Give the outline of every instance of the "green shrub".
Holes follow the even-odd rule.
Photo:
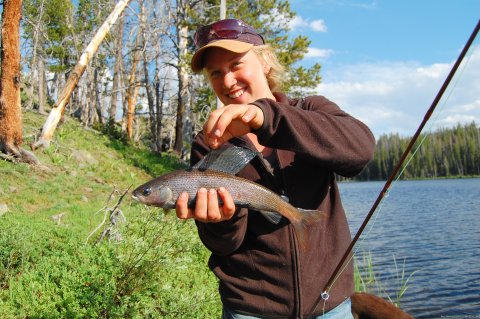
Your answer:
[[[181,222],[174,216],[165,216],[162,210],[146,208],[126,196],[120,207],[127,220],[117,230],[121,240],[105,240],[94,245],[104,227],[95,232],[87,242],[88,236],[102,221],[107,199],[114,189],[127,189],[129,185],[137,186],[157,175],[186,165],[172,156],[155,154],[89,130],[85,130],[74,120],[67,118],[57,129],[50,149],[36,151],[35,155],[52,171],[37,170],[26,164],[14,164],[0,160],[0,203],[8,205],[8,212],[0,217],[0,318],[49,318],[216,318],[220,316],[221,307],[217,291],[217,281],[207,266],[208,252],[200,242],[193,222]],[[24,143],[28,144],[44,122],[44,118],[35,113],[24,112]],[[74,150],[85,152],[95,158],[95,164],[80,161],[72,155]],[[51,218],[64,213],[60,222]]]

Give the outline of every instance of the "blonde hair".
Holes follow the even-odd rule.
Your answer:
[[[267,81],[272,92],[276,92],[281,91],[283,84],[285,80],[285,69],[278,59],[273,49],[270,45],[266,44],[267,45],[254,46],[251,50],[255,53],[262,63],[264,63],[270,67],[270,72],[266,75]]]

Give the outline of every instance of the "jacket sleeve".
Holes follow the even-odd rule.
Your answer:
[[[359,173],[373,157],[375,142],[374,137],[366,125],[343,111],[334,103],[322,96],[312,96],[305,99],[300,106],[296,107],[269,99],[260,99],[252,103],[261,108],[264,114],[264,121],[263,126],[254,132],[258,137],[260,143],[268,147],[288,150],[310,159],[322,166],[340,175],[350,177]]]
[[[207,248],[214,254],[222,256],[229,255],[239,248],[243,241],[245,236],[247,225],[247,216],[248,212],[246,208],[239,208],[230,220],[214,223],[206,223],[195,221],[200,239]],[[208,146],[205,145],[203,141],[203,133],[199,133],[193,142],[190,161],[192,166],[193,165],[198,162],[209,150]]]

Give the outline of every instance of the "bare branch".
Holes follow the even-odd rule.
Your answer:
[[[123,193],[120,197],[116,204],[112,207],[108,206],[110,202],[114,197],[115,194],[120,192],[118,190],[114,189],[109,196],[104,207],[97,211],[96,214],[104,210],[104,216],[102,222],[87,236],[86,243],[88,243],[89,239],[100,229],[105,225],[107,218],[110,220],[109,225],[103,230],[98,238],[94,243],[95,245],[102,241],[107,236],[109,240],[113,238],[116,242],[121,240],[121,235],[118,231],[118,222],[125,222],[126,218],[123,213],[119,208],[125,196],[130,190],[131,186],[129,186]]]

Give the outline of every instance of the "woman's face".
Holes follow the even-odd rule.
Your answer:
[[[215,93],[220,100],[224,105],[235,104],[248,104],[261,98],[274,98],[267,81],[266,75],[270,69],[268,65],[262,64],[256,54],[251,50],[246,53],[236,53],[220,48],[210,48],[205,54],[205,68],[208,78]]]

